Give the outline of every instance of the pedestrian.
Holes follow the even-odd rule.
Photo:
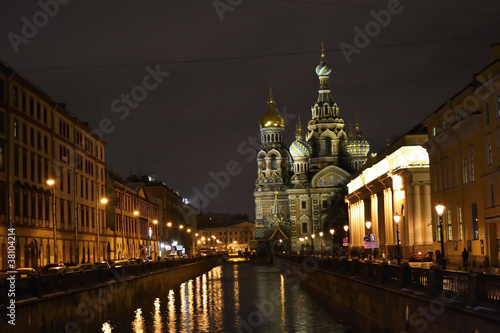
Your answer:
[[[442,256],[440,250],[436,250],[435,253],[436,258],[436,262],[437,264],[441,264],[442,262]]]
[[[468,268],[468,261],[469,253],[466,248],[464,248],[462,254],[463,264],[463,268],[466,269]]]

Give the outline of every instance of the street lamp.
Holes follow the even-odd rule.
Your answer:
[[[401,264],[400,249],[400,241],[399,226],[399,222],[401,217],[396,213],[394,216],[394,222],[396,223],[396,227],[397,245],[397,260],[399,266]]]
[[[138,210],[134,210],[133,215],[136,216],[136,230],[138,243],[139,255],[137,257],[141,256],[140,255],[140,241],[139,224],[139,212]]]
[[[101,261],[100,249],[100,226],[99,211],[99,207],[97,202],[96,205],[96,234],[97,238],[96,245],[96,249],[98,260],[99,261]],[[105,197],[104,197],[100,199],[101,204],[105,205],[108,203],[108,199]],[[97,189],[96,188],[97,196],[99,195],[99,190]]]
[[[57,233],[56,212],[56,208],[55,187],[55,180],[53,179],[47,179],[46,184],[51,187],[52,187],[52,214],[53,226],[54,246],[54,262],[57,263],[57,245],[56,247],[57,241]],[[48,258],[49,262],[50,258]]]
[[[367,229],[368,234],[367,236],[370,243],[371,241],[370,236],[370,232],[371,224],[373,224],[369,221],[367,221],[366,220],[365,225]],[[369,249],[370,259],[371,260],[372,249],[370,245]]]
[[[319,235],[321,239],[321,254],[323,254],[323,234],[325,234],[321,231],[320,230]]]
[[[345,243],[347,244],[346,249],[346,258],[347,256],[349,244],[348,246],[349,243],[348,232],[349,227],[348,225],[344,225],[343,229],[344,229],[347,242]]]
[[[445,208],[442,204],[438,203],[435,208],[437,213],[439,217],[440,238],[441,250],[441,261],[442,269],[446,271],[446,266],[445,251],[444,244],[443,231],[442,216]]]
[[[329,231],[331,236],[331,252],[333,256],[333,251],[334,235],[335,231],[332,227]]]
[[[314,244],[315,236],[317,236],[313,233],[312,235],[311,233],[311,240],[312,248],[312,252],[313,256],[315,253]]]

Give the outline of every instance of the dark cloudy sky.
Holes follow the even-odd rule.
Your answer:
[[[253,186],[256,175],[256,164],[250,142],[258,137],[258,120],[265,111],[270,80],[279,110],[290,115],[285,137],[288,145],[294,140],[295,116],[300,113],[304,125],[311,118],[310,107],[316,102],[318,82],[314,69],[319,62],[321,42],[325,43],[327,63],[333,68],[329,86],[346,123],[353,122],[358,114],[364,137],[371,143],[373,153],[382,150],[387,136],[393,139],[405,133],[468,83],[473,75],[491,61],[490,45],[500,41],[500,2],[496,0],[403,1],[321,0],[252,0],[74,1],[64,0],[55,8],[56,0],[28,1],[4,1],[0,2],[0,58],[57,101],[67,103],[68,110],[97,130],[106,121],[106,162],[108,167],[122,175],[152,173],[187,199],[192,199],[197,190],[212,197],[204,211],[254,214]],[[368,39],[356,38],[357,31],[369,30]],[[210,173],[220,175],[220,185],[215,185]],[[358,48],[346,57],[342,48]],[[46,3],[50,15],[44,13],[40,3]],[[383,24],[376,23],[373,13],[377,13]],[[136,94],[127,103],[122,96]],[[230,177],[222,177],[222,171],[229,169]],[[156,71],[157,81],[147,76]]]

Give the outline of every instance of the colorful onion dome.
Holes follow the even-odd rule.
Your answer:
[[[322,76],[328,76],[331,72],[331,68],[330,66],[326,64],[325,58],[324,47],[322,43],[322,50],[320,63],[316,68],[316,74],[321,77]]]
[[[291,145],[289,150],[292,157],[310,157],[312,153],[312,148],[302,137],[298,137]]]
[[[310,157],[312,153],[312,148],[309,143],[304,140],[301,135],[302,131],[300,119],[300,114],[298,117],[296,128],[296,139],[291,145],[289,150],[292,157]]]
[[[260,128],[277,127],[285,127],[285,122],[283,117],[276,108],[275,103],[272,92],[271,85],[270,83],[270,90],[268,104],[268,108],[266,112],[260,119],[259,124]]]

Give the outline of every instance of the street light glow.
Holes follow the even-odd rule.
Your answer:
[[[367,229],[369,230],[371,228],[371,224],[373,224],[369,221],[366,221],[365,224]]]
[[[329,230],[330,234],[333,236],[335,231],[333,228]]]
[[[104,197],[100,200],[102,204],[107,204],[108,203],[108,199],[105,197]]]
[[[441,203],[438,203],[435,208],[438,215],[441,216],[442,216],[443,213],[445,208]]]
[[[399,223],[401,217],[396,213],[394,216],[394,221],[395,223]]]
[[[133,213],[133,215],[138,216],[139,215],[139,211],[137,210],[136,209]]]
[[[347,232],[349,228],[349,226],[348,225],[344,225],[344,227],[343,227],[345,232]]]
[[[49,179],[46,181],[47,185],[52,186],[55,184],[55,180],[53,179]]]

